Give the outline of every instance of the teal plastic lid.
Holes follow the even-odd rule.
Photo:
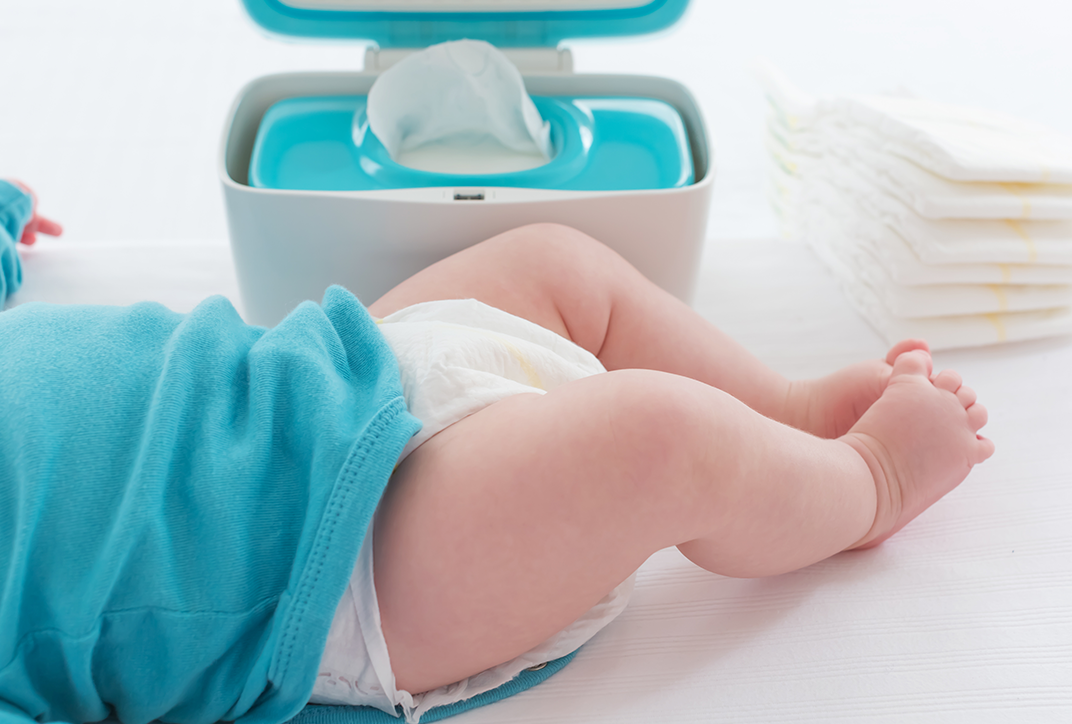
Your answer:
[[[269,32],[286,36],[308,38],[339,38],[373,42],[381,48],[417,48],[464,38],[484,40],[500,47],[556,47],[565,39],[638,35],[656,32],[672,25],[684,14],[689,0],[457,0],[451,3],[440,0],[242,0],[252,19]]]

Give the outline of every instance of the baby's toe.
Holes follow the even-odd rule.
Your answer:
[[[989,439],[981,436],[977,436],[975,451],[977,456],[976,464],[980,463],[991,457],[995,451],[995,444]]]
[[[968,408],[975,404],[977,397],[976,392],[971,388],[963,384],[956,392],[956,396],[964,408]]]
[[[958,373],[952,370],[945,370],[934,377],[933,384],[938,388],[955,394],[962,384],[962,378]]]
[[[966,409],[970,429],[976,432],[987,424],[988,417],[988,413],[986,409],[982,404],[977,403]]]
[[[896,359],[894,363],[891,378],[895,378],[900,375],[922,375],[929,378],[933,368],[933,366],[930,354],[923,350],[917,349],[900,354]]]
[[[929,353],[929,347],[926,341],[914,338],[903,340],[894,345],[889,351],[886,358],[888,364],[893,365],[897,358],[903,353],[915,350],[921,350]]]

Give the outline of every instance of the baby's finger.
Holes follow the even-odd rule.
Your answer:
[[[972,388],[962,385],[956,392],[956,394],[963,407],[967,409],[973,405],[977,399],[977,394]]]
[[[984,405],[977,403],[967,409],[968,423],[972,431],[976,432],[984,426],[985,426],[988,420],[988,413]]]
[[[900,341],[893,346],[889,351],[886,357],[886,362],[892,366],[901,354],[918,349],[929,352],[929,346],[925,340],[913,338]]]
[[[932,381],[935,387],[954,393],[962,386],[962,378],[958,373],[952,370],[944,370],[936,375]]]
[[[35,217],[36,226],[35,231],[50,236],[56,237],[62,235],[63,229],[60,224],[42,216]]]

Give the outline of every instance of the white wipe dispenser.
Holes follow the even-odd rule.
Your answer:
[[[525,224],[551,221],[572,226],[606,243],[653,281],[685,301],[691,302],[705,235],[713,177],[712,155],[699,106],[686,88],[673,80],[649,76],[573,74],[571,53],[561,44],[568,38],[633,35],[660,31],[681,19],[689,0],[253,0],[242,0],[251,17],[268,32],[292,38],[339,38],[370,43],[363,72],[284,73],[255,79],[240,92],[227,121],[219,161],[233,255],[247,321],[272,326],[304,299],[319,300],[328,285],[341,283],[368,304],[418,270],[491,236]],[[465,39],[488,42],[503,51],[520,71],[527,93],[549,128],[549,159],[515,169],[443,169],[434,163],[402,165],[367,126],[368,94],[381,72],[426,47]]]

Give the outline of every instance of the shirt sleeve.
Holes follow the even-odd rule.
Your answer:
[[[18,241],[26,224],[31,220],[33,209],[31,197],[14,184],[0,180],[0,305],[22,285],[22,269],[17,250]],[[6,723],[0,713],[0,724]]]
[[[1,699],[0,700],[0,724],[36,724],[35,720],[20,709]]]

